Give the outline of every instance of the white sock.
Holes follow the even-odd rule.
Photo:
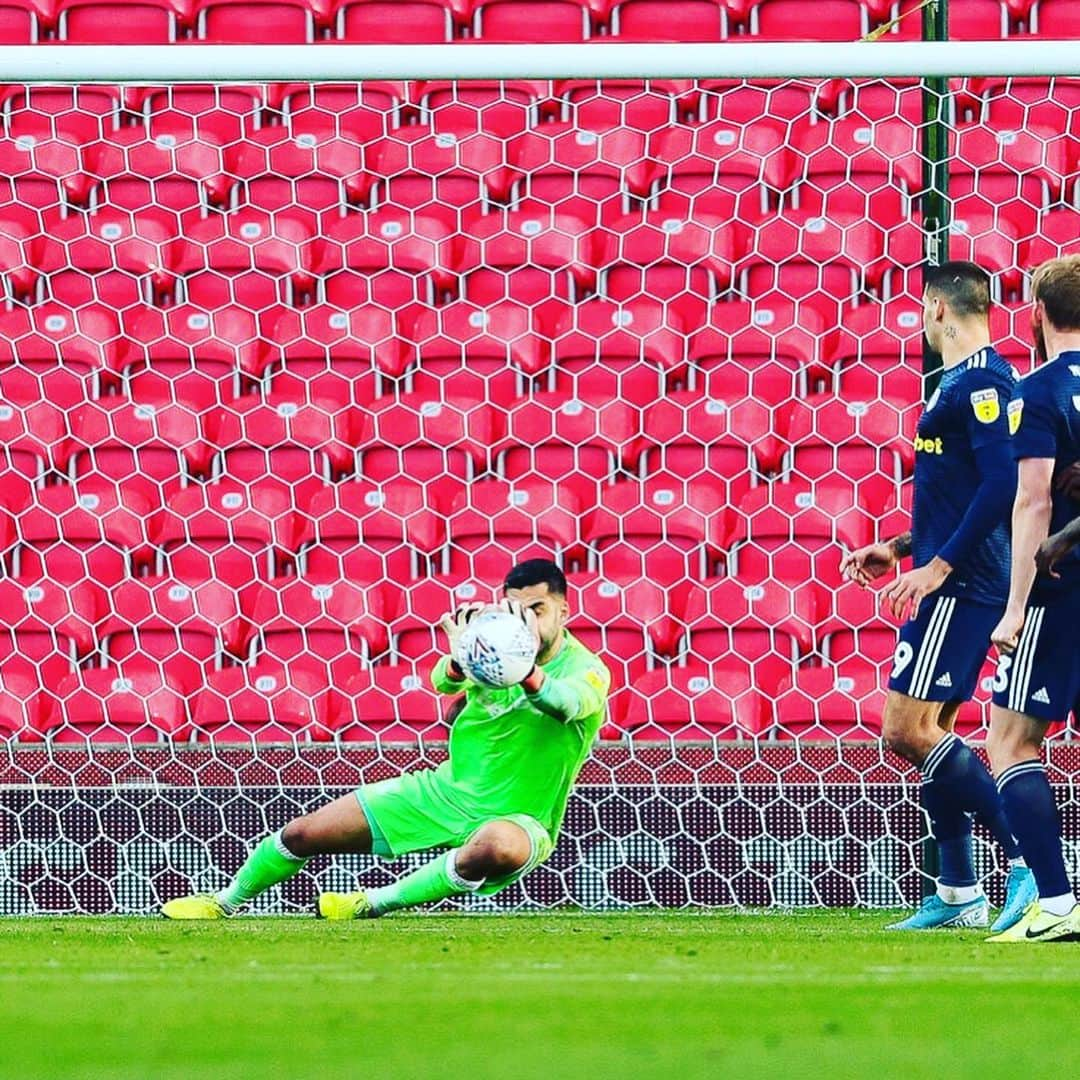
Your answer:
[[[945,885],[939,882],[937,886],[937,895],[944,902],[951,905],[958,905],[970,903],[982,897],[983,893],[981,886],[977,884],[970,886],[953,886]]]
[[[1016,858],[1007,860],[1011,868],[1026,868],[1027,864],[1024,858],[1021,856]]]
[[[1076,900],[1071,892],[1057,896],[1044,898],[1040,897],[1039,902],[1040,907],[1043,912],[1059,917],[1067,916],[1076,905]]]

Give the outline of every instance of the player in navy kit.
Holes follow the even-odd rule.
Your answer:
[[[890,929],[987,926],[989,909],[973,863],[971,817],[976,815],[1001,844],[1011,864],[1006,902],[994,926],[998,931],[1014,924],[1035,896],[1033,876],[1021,859],[993,779],[984,765],[952,730],[958,708],[972,696],[1008,591],[1009,546],[1007,520],[1016,482],[1006,411],[1015,379],[1013,369],[991,348],[988,325],[990,297],[988,274],[973,263],[949,262],[928,272],[924,297],[924,328],[929,345],[942,355],[944,372],[917,426],[912,530],[887,543],[867,546],[846,556],[840,569],[863,586],[892,569],[910,553],[915,567],[899,577],[883,595],[897,618],[911,617],[900,630],[883,721],[885,743],[922,772],[921,798],[941,854],[937,893],[927,899],[915,914]]]
[[[1064,865],[1060,818],[1041,760],[1042,743],[1049,723],[1067,718],[1080,697],[1080,551],[1062,544],[1060,532],[1069,538],[1076,507],[1062,487],[1063,476],[1080,458],[1080,257],[1073,256],[1044,263],[1032,274],[1033,330],[1042,365],[1020,382],[1008,411],[1014,432],[1013,451],[1018,463],[1018,485],[1012,520],[1013,545],[1010,589],[1006,609],[991,638],[1000,651],[988,748],[1009,819],[1037,881],[1039,897],[1011,929],[988,940],[1001,942],[1080,941],[1080,912]],[[1051,528],[1058,543],[1044,546]],[[1039,575],[1039,553],[1047,573]]]

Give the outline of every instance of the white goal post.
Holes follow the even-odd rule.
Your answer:
[[[687,43],[637,43],[505,45],[496,44],[398,45],[314,45],[0,46],[0,69],[6,82],[88,82],[139,83],[402,80],[627,78],[644,79],[710,78],[943,77],[1080,75],[1080,41],[1013,40],[996,42],[864,42],[842,43],[792,42],[695,44]]]

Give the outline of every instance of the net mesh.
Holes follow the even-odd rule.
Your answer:
[[[349,786],[443,760],[448,712],[426,681],[441,648],[432,624],[459,603],[491,597],[514,560],[555,557],[570,573],[571,628],[614,672],[610,714],[551,863],[489,905],[898,904],[919,892],[917,778],[877,743],[896,627],[837,572],[844,551],[908,528],[914,427],[921,405],[921,89],[914,81],[572,81],[169,86],[12,86],[0,92],[0,250],[4,301],[0,315],[0,911],[148,911],[176,892],[219,884],[259,834]],[[956,80],[942,105],[950,121],[952,257],[974,257],[993,272],[993,337],[1007,359],[1028,370],[1027,271],[1047,256],[1076,248],[1079,79]],[[383,880],[387,865],[361,858],[314,864],[258,910],[291,910],[322,888]],[[1080,812],[1071,780],[1075,750],[1061,733],[1051,753],[1076,878]],[[977,740],[984,735],[991,667],[957,729]]]

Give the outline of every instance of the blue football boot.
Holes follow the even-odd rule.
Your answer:
[[[989,925],[989,904],[984,896],[963,904],[948,904],[935,894],[925,899],[913,915],[899,922],[889,925],[884,929],[901,931],[912,930],[917,931],[944,928],[983,928]]]
[[[1007,890],[1004,904],[998,916],[990,928],[994,933],[1000,933],[1011,928],[1023,917],[1025,911],[1039,896],[1033,872],[1027,866],[1015,866],[1010,868],[1007,880]]]

